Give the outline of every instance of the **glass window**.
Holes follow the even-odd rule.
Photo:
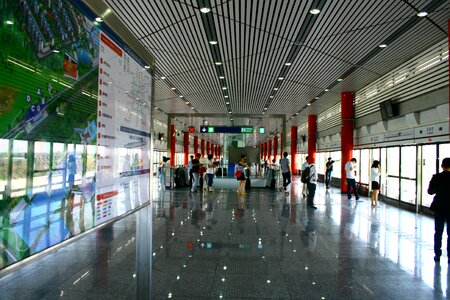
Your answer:
[[[440,144],[439,147],[439,172],[442,171],[440,166],[441,166],[443,158],[450,157],[450,143],[445,143],[447,144]]]
[[[427,187],[428,189],[429,182],[434,174],[436,174],[436,160],[437,158],[436,145],[424,145],[420,148],[422,148],[422,153],[421,172],[422,176],[421,180],[422,184],[422,201],[421,205],[426,207],[430,206],[433,199],[433,195],[429,195],[427,192]]]
[[[61,189],[63,188],[62,184],[63,180],[63,175],[65,164],[65,159],[64,144],[62,143],[53,143],[53,150],[52,171],[52,190]]]
[[[356,158],[357,162],[358,169],[357,171],[356,182],[360,181],[361,170],[360,167],[361,160],[360,159],[360,150],[353,150],[353,153],[352,158]],[[346,161],[345,163],[347,163]]]
[[[87,145],[87,152],[86,171],[86,176],[89,177],[94,177],[96,169],[96,163],[97,147],[94,145]]]
[[[391,148],[387,148],[386,167],[386,195],[391,198],[395,199],[399,199],[399,172],[400,152],[399,147],[393,147]]]
[[[3,194],[5,192],[7,183],[8,169],[8,157],[9,141],[5,139],[0,139],[0,200],[6,199],[5,198]]]
[[[380,180],[380,193],[386,195],[386,174],[387,149],[385,148],[381,148],[380,151],[380,162],[381,168],[380,173],[381,171]]]
[[[341,178],[341,164],[342,166],[341,157],[341,151],[335,151],[330,153],[329,157],[333,157],[332,158],[335,162],[333,165],[333,170],[332,177],[339,178]]]
[[[26,184],[27,178],[27,154],[28,142],[20,140],[13,140],[13,151],[12,174],[11,193],[11,197],[15,197],[25,195]]]
[[[50,142],[44,142],[36,141],[34,144],[34,156],[33,189],[33,193],[43,192],[49,183],[50,165]]]

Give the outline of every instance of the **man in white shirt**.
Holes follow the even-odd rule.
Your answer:
[[[302,166],[301,169],[302,173],[303,172],[309,167],[308,159],[309,161],[309,156],[306,156],[305,161]],[[302,192],[303,197],[305,198],[308,194],[308,190],[307,183],[303,183]]]
[[[356,158],[352,158],[350,161],[345,164],[346,177],[348,186],[347,187],[347,192],[348,200],[352,199],[351,190],[353,187],[354,194],[357,201],[359,200],[359,197],[356,185],[357,167],[356,162],[357,162]]]
[[[213,190],[212,186],[213,182],[215,165],[213,162],[213,155],[211,154],[208,155],[208,160],[206,172],[207,180],[207,188],[204,189],[210,192],[214,191]]]
[[[317,208],[314,204],[314,198],[316,189],[317,175],[316,169],[315,166],[314,161],[311,157],[309,160],[309,176],[307,184],[308,188],[307,205],[308,208],[313,209],[317,209]]]

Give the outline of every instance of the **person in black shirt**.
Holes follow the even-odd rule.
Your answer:
[[[327,162],[326,165],[325,182],[327,190],[328,189],[330,188],[331,175],[333,170],[333,164],[334,162],[331,157],[329,157]]]
[[[441,165],[443,172],[434,175],[429,183],[429,186],[427,192],[431,195],[435,194],[434,198],[430,206],[430,210],[434,211],[435,222],[434,251],[435,255],[434,260],[439,263],[442,252],[441,248],[442,244],[442,236],[445,223],[447,223],[447,255],[450,255],[450,235],[449,237],[450,228],[449,224],[450,220],[450,158],[444,158]]]
[[[199,171],[201,164],[200,166],[200,161],[201,154],[199,153],[197,153],[195,158],[192,161],[192,169],[193,181],[191,191],[196,193],[198,188],[200,176]]]

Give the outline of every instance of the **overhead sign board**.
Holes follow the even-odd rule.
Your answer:
[[[231,133],[240,134],[238,133],[245,134],[250,134],[254,133],[254,128],[251,126],[231,127],[211,126],[200,126],[200,132],[203,133]]]

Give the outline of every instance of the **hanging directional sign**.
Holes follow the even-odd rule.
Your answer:
[[[189,133],[195,133],[195,127],[194,126],[190,126],[189,129]]]
[[[200,126],[200,132],[203,133],[233,133],[238,134],[236,133],[246,134],[250,134],[254,133],[254,129],[252,126],[232,127],[211,126]]]

